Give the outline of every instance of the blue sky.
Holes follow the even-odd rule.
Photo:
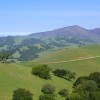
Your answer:
[[[100,27],[100,0],[0,0],[0,35],[19,35],[28,34],[36,32],[46,31],[51,30],[58,28],[75,25],[78,25],[85,28],[90,29],[98,27]]]

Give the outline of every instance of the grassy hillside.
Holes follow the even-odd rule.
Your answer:
[[[89,46],[77,48],[71,49],[66,49],[57,51],[51,52],[45,55],[40,56],[40,58],[38,58],[32,61],[31,63],[33,62],[37,64],[40,63],[48,63],[48,66],[52,67],[53,69],[60,68],[71,70],[75,71],[78,75],[79,76],[83,75],[87,75],[92,72],[96,71],[100,71],[100,57],[86,60],[82,60],[66,62],[65,63],[63,62],[62,63],[58,61],[65,61],[81,59],[82,59],[90,57],[100,56],[100,45],[95,45],[93,46]],[[57,63],[51,63],[53,62],[59,62]]]
[[[83,57],[84,57],[99,56],[100,54],[100,45],[95,45],[91,46],[86,46],[78,48],[74,48],[68,49],[66,48],[62,50],[52,51],[54,52],[49,52],[45,53],[45,52],[41,54],[39,58],[35,59],[34,62],[43,62],[41,63],[45,62],[43,63],[47,62],[58,61],[68,60],[77,59]]]
[[[11,100],[13,91],[18,88],[21,87],[21,88],[25,88],[29,90],[33,93],[34,93],[34,100],[38,100],[39,95],[42,94],[41,91],[42,86],[46,83],[48,83],[54,85],[56,88],[56,95],[58,91],[63,88],[68,88],[71,92],[72,88],[71,89],[72,85],[72,82],[69,82],[63,79],[56,77],[52,75],[52,79],[51,80],[47,80],[41,79],[32,75],[31,74],[31,68],[23,67],[19,65],[13,64],[1,64],[0,62],[0,100]],[[62,100],[62,98],[58,95],[56,96],[58,97],[57,100]]]
[[[97,45],[93,46],[89,46],[78,48],[71,49],[67,49],[56,51],[45,53],[44,53],[38,58],[29,62],[23,62],[19,64],[4,64],[0,63],[0,100],[11,100],[13,91],[19,87],[29,89],[33,94],[34,92],[34,100],[38,100],[38,96],[42,94],[40,89],[41,89],[44,84],[47,83],[54,85],[56,88],[56,92],[54,93],[58,95],[57,96],[57,100],[63,100],[64,98],[63,99],[57,94],[59,90],[65,88],[67,88],[71,93],[72,89],[72,86],[73,82],[70,82],[63,79],[57,77],[51,74],[52,75],[52,79],[51,80],[47,80],[41,79],[37,77],[32,75],[31,72],[31,68],[35,65],[33,64],[38,64],[50,62],[53,62],[58,61],[56,62],[62,61],[75,60],[73,59],[85,58],[89,57],[100,56],[100,45]],[[77,77],[80,76],[87,75],[91,73],[91,72],[100,71],[100,57],[97,58],[96,58],[85,60],[76,61],[61,63],[50,63],[47,65],[53,69],[60,68],[61,68],[69,70],[74,71],[77,73]]]

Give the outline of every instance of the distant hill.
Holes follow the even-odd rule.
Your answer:
[[[65,49],[67,48],[60,50],[54,51],[46,53],[47,54],[43,53],[39,58],[37,58],[33,60],[32,61],[32,62],[39,63],[49,63],[47,64],[51,63],[51,65],[53,65],[57,64],[52,62],[58,62],[59,65],[61,63],[59,62],[63,63],[64,65],[64,62],[61,62],[62,61],[67,61],[81,59],[94,57],[98,56],[97,59],[100,59],[100,45],[92,45],[90,46],[86,46],[77,48]],[[73,62],[68,62],[70,63],[74,62],[72,61]],[[66,65],[67,63],[66,62],[65,63]]]
[[[39,34],[34,34],[34,33],[29,36],[43,37],[47,37],[50,36],[48,37],[53,36],[69,36],[76,37],[82,39],[86,39],[87,37],[90,41],[91,38],[93,42],[93,38],[95,37],[100,39],[100,28],[97,28],[89,30],[81,27],[77,25],[73,25],[75,26],[71,26],[58,29],[51,31],[43,32],[37,33]],[[98,36],[99,34],[99,38]]]
[[[52,31],[45,32],[41,32],[37,34],[31,34],[31,36],[68,36],[75,35],[73,36],[80,35],[85,35],[89,33],[89,30],[88,30],[76,25],[73,26],[65,27],[58,29],[56,29]]]
[[[12,54],[12,55],[11,59],[15,59],[19,60],[24,61],[30,60],[35,58],[38,57],[41,52],[48,51],[56,50],[66,48],[78,47],[86,45],[96,44],[100,44],[100,28],[97,28],[89,30],[76,25],[73,26],[65,27],[57,29],[50,31],[35,33],[30,34],[25,36],[14,36],[0,37],[0,53],[4,52],[8,52]]]
[[[59,68],[63,69],[72,70],[76,72],[76,74],[77,72],[79,76],[83,76],[87,75],[92,72],[99,71],[100,71],[100,45],[94,45],[90,46],[86,46],[77,48],[66,49],[55,51],[48,53],[44,54],[46,53],[42,54],[39,58],[33,60],[26,64],[23,65],[28,65],[26,66],[31,67],[32,64],[47,64],[51,68],[55,69]],[[84,59],[82,60],[76,60],[78,59]],[[91,59],[86,59],[86,58],[90,58]],[[95,58],[92,58],[93,57]]]

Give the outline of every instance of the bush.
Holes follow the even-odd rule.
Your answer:
[[[42,88],[41,91],[45,94],[53,94],[55,90],[55,87],[49,84],[45,84]]]
[[[73,87],[76,87],[78,85],[83,83],[83,82],[88,80],[88,77],[78,77],[75,82],[74,81]]]
[[[48,94],[43,94],[45,95],[41,95],[39,98],[39,100],[56,100],[54,95]]]
[[[31,94],[30,91],[20,88],[19,88],[13,92],[13,96],[12,100],[33,100],[32,96],[33,96],[32,92]]]
[[[58,92],[59,94],[60,95],[63,97],[67,97],[69,94],[67,89],[62,89]]]
[[[33,74],[40,77],[40,78],[49,79],[51,78],[50,73],[51,69],[48,67],[46,66],[48,65],[46,65],[42,64],[44,65],[39,65],[35,67],[32,68],[32,74]]]
[[[53,71],[54,75],[60,77],[61,77],[65,76],[67,72],[65,71],[67,70],[61,69],[57,69]]]
[[[68,76],[67,77],[68,80],[75,79],[76,75],[76,73],[74,72],[70,72]]]
[[[57,69],[53,71],[53,73],[54,75],[68,80],[75,79],[76,75],[76,73],[74,72],[72,72],[68,70],[61,69]]]

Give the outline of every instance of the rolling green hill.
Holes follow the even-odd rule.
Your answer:
[[[75,71],[78,75],[78,76],[83,75],[87,75],[92,72],[96,71],[100,71],[100,56],[99,58],[100,54],[100,45],[96,45],[92,46],[89,46],[77,48],[69,49],[65,49],[61,50],[48,53],[45,56],[45,53],[38,58],[30,62],[34,63],[33,62],[37,64],[45,63],[49,65],[48,66],[52,67],[53,69],[60,68],[71,70]],[[84,60],[79,60],[79,59],[83,59]],[[91,58],[92,57],[96,57],[95,58]],[[86,58],[90,58],[90,59],[88,59]],[[73,61],[74,60],[76,61]]]
[[[47,63],[48,63],[49,64],[47,65],[53,69],[59,68],[64,69],[65,69],[73,71],[77,73],[77,77],[81,76],[85,76],[91,73],[91,72],[95,72],[100,71],[100,57],[94,58],[93,59],[77,60],[78,59],[80,58],[81,59],[85,58],[90,57],[100,56],[100,45],[97,45],[93,46],[89,46],[77,48],[71,49],[64,49],[62,50],[45,53],[45,52],[38,58],[34,60],[28,62],[24,62],[12,64],[4,64],[0,63],[0,100],[11,100],[13,91],[18,88],[24,88],[29,89],[33,94],[34,92],[34,100],[38,100],[38,96],[42,94],[41,91],[42,86],[46,83],[48,83],[53,85],[56,87],[56,91],[55,93],[57,96],[57,100],[63,100],[65,99],[61,97],[57,94],[60,89],[67,88],[71,93],[72,89],[72,85],[74,81],[70,82],[66,80],[59,78],[51,74],[52,75],[52,79],[51,80],[47,80],[41,79],[31,74],[31,69],[34,65],[35,64]],[[76,61],[64,62],[60,63],[58,62],[60,61],[65,61],[74,60],[76,59]],[[57,62],[59,63],[49,63],[47,62],[49,62]]]
[[[43,85],[47,83],[47,84],[51,84],[55,86],[56,88],[57,100],[62,100],[62,98],[57,94],[60,89],[64,88],[68,88],[70,92],[72,89],[72,82],[69,82],[65,80],[52,75],[52,79],[51,80],[47,80],[41,79],[37,77],[32,75],[31,72],[31,68],[23,67],[19,65],[15,64],[1,64],[0,62],[0,100],[11,100],[13,94],[12,94],[15,89],[20,88],[24,88],[30,90],[34,95],[34,100],[38,100],[38,97],[42,94],[41,89]]]

